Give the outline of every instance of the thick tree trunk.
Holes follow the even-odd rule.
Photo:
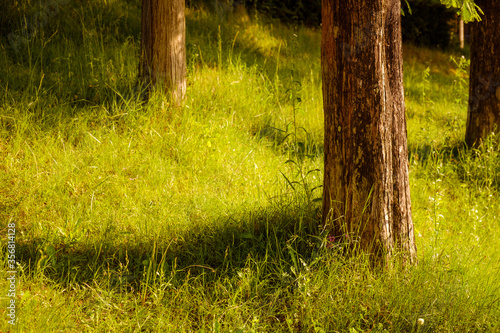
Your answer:
[[[388,260],[395,251],[401,251],[406,262],[413,262],[416,257],[416,250],[411,212],[408,170],[408,161],[402,63],[402,44],[399,0],[377,0],[369,1],[347,0],[323,0],[322,19],[322,64],[325,125],[325,159],[323,209],[323,222],[336,238],[340,237],[349,241],[352,246],[374,255],[374,259]]]
[[[476,4],[483,10],[484,14],[482,21],[472,23],[471,61],[470,70],[469,97],[466,137],[466,143],[470,146],[476,145],[488,135],[494,131],[496,126],[500,131],[500,36],[498,35],[500,31],[500,0],[476,0]]]
[[[173,101],[179,105],[184,97],[186,89],[186,62],[185,39],[185,0],[142,0],[142,32],[141,43],[140,78],[147,84],[155,85],[164,88],[167,92],[172,94]]]

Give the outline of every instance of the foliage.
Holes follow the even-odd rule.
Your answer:
[[[456,34],[454,27],[457,13],[466,22],[480,20],[481,9],[471,0],[464,1],[462,0],[408,0],[406,3],[409,13],[402,16],[402,31],[404,41],[412,43],[416,45],[447,48],[453,39],[453,35]]]
[[[403,41],[410,42],[416,45],[438,47],[445,48],[449,46],[452,36],[454,33],[452,22],[454,21],[455,15],[453,11],[437,3],[430,2],[426,0],[409,0],[409,6],[411,9],[411,15],[407,14],[402,17],[402,25]]]
[[[456,97],[456,103],[460,104],[464,104],[468,102],[467,98],[468,96],[468,79],[467,81],[469,70],[470,64],[470,60],[462,56],[458,59],[451,55],[450,60],[456,67],[455,75],[455,79],[453,84],[454,88],[454,94]]]
[[[465,22],[477,21],[481,21],[480,14],[484,14],[481,9],[478,5],[474,3],[474,0],[441,0],[441,3],[450,8],[456,8],[459,14]]]

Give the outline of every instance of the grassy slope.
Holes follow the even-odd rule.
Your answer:
[[[498,229],[500,164],[498,144],[492,141],[473,153],[463,149],[466,90],[460,71],[445,53],[405,46],[405,67],[412,201],[420,263],[416,268],[373,273],[362,258],[345,259],[338,253],[343,241],[331,244],[325,239],[318,219],[319,203],[322,162],[322,112],[318,31],[253,20],[218,20],[203,10],[188,10],[188,96],[183,109],[173,109],[156,94],[147,106],[141,103],[134,88],[137,67],[139,14],[135,6],[121,1],[89,4],[82,1],[64,7],[45,29],[16,55],[4,39],[0,56],[1,97],[0,114],[0,218],[5,236],[7,222],[16,222],[19,267],[17,291],[17,331],[227,331],[441,331],[499,331],[499,233]],[[4,296],[0,310],[5,318],[7,300]],[[11,329],[5,321],[0,321],[0,331]],[[8,285],[2,278],[0,286],[5,296]],[[418,317],[426,320],[423,327],[416,324]]]

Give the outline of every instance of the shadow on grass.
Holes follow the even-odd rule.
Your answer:
[[[303,128],[298,129],[297,137],[294,136],[296,135],[290,128],[286,129],[281,129],[270,125],[266,125],[257,130],[254,134],[258,140],[266,140],[271,143],[276,152],[282,154],[294,155],[300,159],[321,157],[324,152],[324,141],[318,142]]]
[[[416,160],[423,164],[427,163],[431,159],[439,155],[439,158],[444,161],[453,161],[451,160],[459,161],[460,155],[468,149],[465,142],[457,142],[450,145],[443,145],[445,144],[439,146],[430,144],[408,144],[409,161]]]
[[[277,267],[287,263],[291,266],[299,257],[309,261],[319,249],[321,242],[320,237],[310,236],[318,234],[317,226],[320,222],[317,207],[305,208],[290,204],[277,207],[264,208],[248,212],[236,213],[231,216],[208,222],[203,227],[193,227],[173,237],[162,232],[161,236],[127,242],[120,241],[119,235],[102,235],[93,243],[66,242],[52,243],[42,239],[33,239],[17,244],[16,251],[23,271],[34,275],[41,274],[53,281],[64,286],[92,284],[96,283],[118,288],[122,291],[138,290],[161,277],[175,277],[171,284],[182,284],[186,282],[185,278],[203,276],[204,281],[212,281],[233,276],[250,261],[272,263],[263,268]]]
[[[465,142],[457,142],[451,145],[443,145],[437,146],[428,144],[422,145],[409,145],[409,163],[416,162],[424,166],[421,170],[424,172],[438,173],[455,177],[461,182],[468,184],[480,191],[496,189],[497,192],[500,188],[500,157],[497,137],[491,136],[477,147],[469,148]]]

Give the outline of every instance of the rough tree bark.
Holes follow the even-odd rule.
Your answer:
[[[325,124],[325,160],[323,204],[323,224],[330,229],[333,236],[347,238],[352,246],[372,254],[374,261],[387,261],[395,251],[403,254],[406,263],[415,262],[416,254],[410,199],[403,76],[402,45],[400,13],[400,0],[374,0],[370,1],[348,0],[322,0],[322,65]]]
[[[142,0],[142,23],[141,54],[139,71],[139,75],[144,84],[160,86],[172,95],[173,100],[176,104],[180,104],[185,95],[186,87],[186,61],[185,38],[185,0]]]
[[[472,27],[471,38],[471,56],[468,112],[466,134],[466,143],[470,146],[478,145],[488,135],[494,131],[496,125],[500,131],[500,35],[500,0],[476,0],[476,4],[483,10],[484,14],[481,21],[471,23]]]

